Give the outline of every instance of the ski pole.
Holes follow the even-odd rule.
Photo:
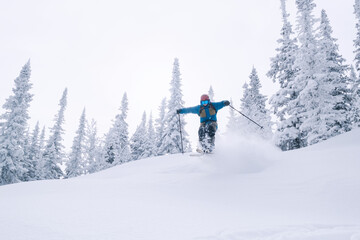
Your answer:
[[[240,112],[240,111],[236,109],[231,105],[229,105],[231,108],[239,113],[252,122],[258,126],[262,129],[263,129],[263,126],[260,125],[253,120],[248,117],[244,114]]]
[[[183,149],[183,145],[182,132],[181,125],[180,114],[178,114],[179,124],[180,131],[181,145],[181,149],[182,155],[184,153]]]

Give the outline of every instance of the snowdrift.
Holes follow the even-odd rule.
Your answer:
[[[7,240],[34,239],[38,240],[65,239],[87,240],[124,239],[184,240],[189,239],[309,240],[360,240],[360,159],[358,154],[360,143],[360,131],[356,130],[307,148],[283,153],[266,143],[253,139],[243,139],[232,136],[222,136],[218,138],[217,148],[215,154],[198,157],[191,157],[187,154],[179,154],[141,160],[122,165],[94,174],[73,179],[33,182],[0,186],[0,237]]]

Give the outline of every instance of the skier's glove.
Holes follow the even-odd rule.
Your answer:
[[[227,99],[225,102],[224,100],[224,105],[226,106],[230,105],[230,103]]]
[[[176,112],[178,114],[180,114],[181,110],[182,109],[177,109]]]

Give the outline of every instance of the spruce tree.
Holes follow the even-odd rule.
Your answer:
[[[130,143],[131,151],[133,160],[136,160],[144,158],[149,157],[150,154],[149,149],[149,142],[148,135],[146,127],[146,114],[144,111],[141,122],[138,126],[135,132],[131,138]]]
[[[214,99],[214,94],[215,96],[214,91],[211,85],[208,92],[208,93],[210,100],[210,101],[214,102],[215,100]]]
[[[243,88],[243,94],[241,99],[240,100],[240,109],[243,114],[250,117],[251,105],[252,98],[251,95],[249,85],[247,82],[245,82],[242,88]],[[251,130],[247,128],[248,122],[247,123],[248,120],[242,116],[237,116],[236,127],[236,129],[242,133],[243,134],[249,134],[249,133]]]
[[[295,79],[298,70],[295,67],[295,58],[298,50],[297,41],[293,36],[292,38],[293,33],[292,26],[288,19],[290,15],[286,11],[286,0],[280,0],[281,4],[282,17],[283,25],[281,31],[281,37],[278,41],[280,46],[276,49],[277,55],[271,59],[271,68],[267,74],[274,82],[278,82],[280,88],[269,100],[270,105],[272,106],[273,112],[277,118],[277,127],[275,133],[275,144],[283,150],[289,150],[293,144],[294,140],[289,133],[293,127],[292,119],[289,116],[290,109],[289,102],[295,99],[297,95],[292,89],[291,84]]]
[[[97,128],[96,123],[94,119],[92,119],[91,124],[87,122],[86,127],[85,149],[86,174],[89,173],[93,173],[98,171],[101,170],[101,165],[100,160],[102,156],[101,155],[100,147],[99,145],[99,141],[97,137]]]
[[[124,93],[120,109],[120,113],[116,115],[114,123],[112,127],[109,131],[106,137],[104,149],[104,158],[105,162],[102,166],[105,168],[116,165],[131,161],[131,155],[130,151],[129,140],[128,125],[126,121],[128,109],[128,100],[127,95],[128,94]]]
[[[23,159],[23,166],[25,169],[25,171],[23,175],[20,179],[22,181],[29,181],[33,180],[32,177],[34,174],[34,169],[32,161],[30,159],[30,148],[31,142],[30,129],[27,129],[24,134],[24,141],[23,148],[22,150],[24,154]]]
[[[162,144],[160,148],[160,155],[165,154],[169,154],[180,153],[182,148],[181,146],[179,117],[175,110],[183,108],[184,102],[182,99],[181,82],[181,76],[179,68],[179,62],[177,58],[175,58],[173,66],[171,85],[170,92],[170,97],[167,108],[168,109],[165,120],[167,124],[164,132]],[[190,143],[188,139],[188,135],[185,129],[186,123],[182,115],[180,115],[180,119],[182,131],[183,144],[183,148],[185,152],[190,151]]]
[[[38,175],[38,173],[37,169],[39,168],[39,164],[41,160],[41,154],[39,134],[40,134],[39,122],[37,122],[37,123],[31,137],[29,150],[28,155],[28,159],[30,164],[28,170],[27,176],[28,180],[37,180],[42,178]]]
[[[283,120],[287,110],[279,110],[287,104],[289,96],[287,96],[290,89],[288,89],[288,84],[294,80],[296,74],[296,70],[294,67],[295,55],[298,48],[296,44],[297,40],[291,36],[295,33],[293,33],[291,23],[288,21],[289,15],[286,10],[286,0],[280,0],[281,4],[282,15],[283,25],[281,31],[281,38],[277,41],[280,46],[276,49],[277,53],[275,57],[271,59],[271,68],[267,74],[274,82],[278,82],[281,88],[276,95],[272,97],[272,104],[274,108],[275,112],[274,113],[278,116],[280,120]]]
[[[249,87],[245,82],[244,88],[244,92],[243,97],[241,100],[241,109],[242,113],[249,117],[264,128],[261,128],[242,116],[239,120],[239,126],[242,132],[249,134],[255,134],[265,139],[269,139],[272,137],[271,124],[271,119],[269,111],[266,108],[266,102],[267,98],[260,93],[261,85],[256,69],[253,67],[252,71],[249,77],[250,78]]]
[[[235,112],[233,108],[229,108],[229,113],[227,127],[227,131],[232,132],[237,130],[237,125],[238,125],[237,121],[238,117],[235,114]],[[233,101],[234,100],[230,99],[230,105],[233,106]]]
[[[50,136],[47,142],[43,155],[44,166],[43,175],[44,179],[58,179],[63,177],[63,172],[60,167],[64,160],[65,156],[63,143],[63,137],[64,131],[63,127],[64,121],[64,115],[67,104],[67,87],[63,92],[62,96],[59,103],[60,108],[54,119],[54,126],[50,130]]]
[[[346,74],[348,66],[344,64],[345,61],[338,52],[338,46],[335,39],[332,36],[332,30],[325,10],[321,11],[321,21],[319,29],[318,50],[318,65],[317,69],[322,71],[317,74],[314,90],[310,95],[312,98],[304,106],[308,106],[305,119],[301,128],[307,132],[307,144],[310,145],[347,131],[351,130],[351,121],[349,115],[351,107],[351,101],[348,88],[349,80]],[[306,89],[302,90],[305,94]]]
[[[351,66],[350,77],[349,75],[350,83],[350,94],[352,101],[352,107],[350,111],[350,117],[353,127],[359,127],[360,125],[360,79],[357,75],[355,70],[353,66]]]
[[[166,98],[163,98],[163,99],[159,108],[159,116],[156,120],[155,122],[156,136],[155,140],[156,142],[156,154],[159,155],[160,155],[160,148],[163,144],[164,130],[165,132],[166,126],[166,118],[165,120],[166,114]]]
[[[72,150],[69,157],[69,160],[66,165],[66,178],[76,177],[85,174],[86,169],[84,155],[85,148],[84,144],[85,138],[85,126],[86,120],[85,109],[84,109],[81,116],[78,129],[75,136],[73,141]]]
[[[359,90],[360,83],[360,79],[357,75],[356,70],[355,71],[353,64],[352,66],[351,64],[349,77],[350,81],[350,86],[351,92],[356,93],[360,96],[360,92],[358,94],[357,92],[357,90]]]
[[[149,118],[147,131],[148,137],[147,136],[148,143],[149,153],[148,157],[156,156],[157,154],[156,140],[155,142],[154,139],[156,139],[156,135],[153,123],[153,120],[152,113],[150,113],[150,117]]]
[[[355,38],[354,43],[355,51],[354,49],[355,57],[355,67],[358,72],[360,71],[360,0],[355,0],[354,8],[354,12],[356,20],[356,40]]]
[[[13,89],[13,94],[8,98],[3,106],[5,113],[1,116],[2,122],[0,130],[0,185],[9,184],[19,182],[27,171],[25,167],[26,163],[25,164],[24,152],[25,136],[28,126],[27,122],[29,118],[28,110],[33,96],[30,92],[32,85],[30,82],[31,69],[29,60],[23,67],[19,75],[15,80],[15,86]]]
[[[355,67],[357,72],[359,72],[360,70],[360,0],[355,0],[354,8],[354,12],[356,20],[356,40],[355,38],[354,43],[355,51],[354,49],[355,57]],[[360,107],[360,101],[359,103],[360,93],[359,86],[356,82],[360,81],[358,76],[352,88],[352,96],[354,100],[352,112],[353,122],[354,127],[360,126],[360,119],[359,115],[360,115],[359,111]],[[351,80],[354,81],[354,79]]]
[[[299,46],[293,68],[297,70],[294,81],[288,83],[288,85],[291,90],[290,94],[291,98],[288,103],[289,108],[288,112],[289,116],[286,120],[286,126],[284,132],[280,137],[277,142],[283,142],[282,147],[283,150],[288,150],[295,149],[307,146],[307,138],[309,130],[309,125],[302,126],[307,117],[309,112],[316,107],[317,103],[314,104],[315,96],[319,96],[317,89],[319,79],[318,76],[321,75],[321,69],[319,65],[319,55],[317,51],[317,42],[315,36],[314,24],[316,20],[312,13],[315,5],[312,0],[296,0],[296,4],[298,9],[297,23]]]
[[[44,163],[43,154],[45,150],[44,145],[45,147],[45,128],[44,126],[39,137],[39,154],[37,166],[36,171],[36,178],[39,180],[44,179]]]

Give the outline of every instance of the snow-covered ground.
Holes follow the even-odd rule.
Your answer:
[[[360,131],[356,130],[308,148],[284,153],[265,143],[255,140],[226,136],[219,137],[215,154],[198,157],[191,157],[187,153],[146,159],[118,166],[92,175],[66,180],[41,181],[0,186],[0,239],[9,240],[51,240],[55,239],[94,240],[130,239],[177,240],[197,239],[202,240],[360,240]]]

